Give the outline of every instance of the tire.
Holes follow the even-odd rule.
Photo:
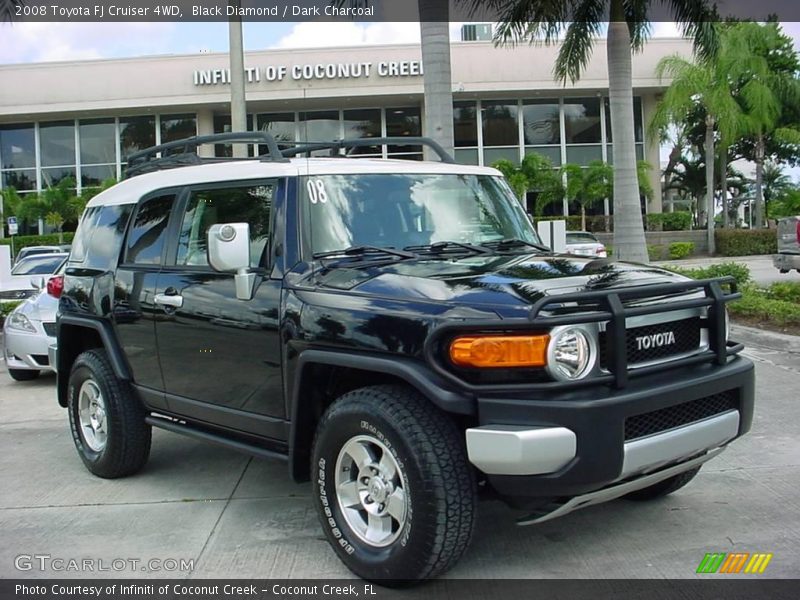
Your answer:
[[[647,501],[663,497],[672,493],[687,485],[698,473],[701,467],[697,467],[659,482],[651,486],[627,494],[624,498],[636,501]]]
[[[313,446],[312,482],[314,501],[325,535],[339,557],[352,572],[364,579],[395,587],[434,577],[452,567],[461,557],[469,545],[477,516],[477,494],[474,472],[467,459],[463,434],[450,419],[414,390],[397,385],[382,385],[358,389],[341,396],[326,411],[318,425]],[[370,509],[378,526],[370,528],[366,519]],[[348,486],[350,494],[346,496],[339,493],[342,483]],[[361,468],[356,471],[354,456],[361,457]],[[368,483],[360,478],[371,477]]]
[[[79,355],[72,366],[68,386],[68,410],[73,441],[84,464],[91,473],[102,478],[118,478],[134,474],[142,468],[148,459],[151,443],[151,427],[145,423],[146,412],[128,383],[116,377],[103,350],[90,350]]]
[[[16,381],[30,381],[38,378],[40,374],[40,370],[14,369],[9,368],[8,371],[10,377]]]

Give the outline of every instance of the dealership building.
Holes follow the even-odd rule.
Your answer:
[[[0,65],[0,187],[14,187],[22,194],[41,191],[67,177],[75,178],[80,190],[123,175],[127,156],[146,147],[194,135],[228,131],[230,127],[230,79],[227,54],[198,54],[10,65]],[[497,48],[487,41],[460,41],[451,45],[454,110],[455,159],[461,163],[488,165],[502,157],[518,162],[530,151],[547,155],[555,166],[570,162],[584,165],[598,159],[614,163],[612,154],[605,41],[599,41],[580,81],[564,85],[553,80],[552,71],[558,47],[528,46]],[[370,136],[416,136],[424,130],[423,75],[419,45],[384,45],[315,49],[250,51],[245,57],[248,128],[271,132],[277,139],[301,141]],[[665,85],[655,75],[656,63],[667,54],[691,54],[691,43],[681,39],[653,39],[632,59],[637,154],[655,167],[651,172],[655,194],[646,207],[647,212],[662,212],[658,140],[649,137],[645,126]],[[387,157],[421,158],[420,148],[412,146],[385,146],[372,149]],[[224,146],[202,148],[206,156],[230,152]],[[590,211],[608,215],[609,202]],[[549,207],[557,214],[569,213],[570,206]]]

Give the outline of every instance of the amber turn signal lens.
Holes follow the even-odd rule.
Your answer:
[[[516,367],[541,367],[547,364],[546,355],[549,335],[537,335],[477,336],[455,338],[450,344],[450,357],[452,362],[459,366],[491,368]]]

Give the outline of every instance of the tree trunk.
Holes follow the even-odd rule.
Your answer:
[[[418,0],[421,35],[421,54],[424,76],[424,105],[423,128],[424,135],[435,140],[448,152],[452,154],[454,149],[452,85],[449,32],[449,0]],[[436,156],[425,146],[423,150],[425,159],[432,159]]]
[[[755,221],[754,227],[759,229],[764,227],[764,206],[763,183],[764,158],[765,152],[765,141],[763,135],[758,135],[756,142],[755,152],[756,172],[756,179],[755,184],[756,190]]]
[[[585,207],[582,203],[581,206],[581,230],[583,231],[587,231],[586,226],[586,211]]]
[[[609,25],[607,41],[607,55],[609,79],[609,97],[614,163],[613,181],[614,189],[614,256],[621,260],[641,262],[649,262],[646,246],[639,193],[635,149],[632,86],[632,65],[630,33],[624,15],[623,0],[611,0],[611,21]]]
[[[705,205],[707,237],[709,255],[713,256],[715,252],[714,241],[714,167],[714,119],[710,115],[706,117],[705,152],[706,182],[706,196]]]
[[[719,148],[719,178],[721,194],[722,220],[723,228],[729,228],[728,196],[727,191],[727,147],[722,145]]]
[[[229,18],[229,51],[231,90],[231,132],[241,132],[247,130],[243,50],[242,27],[241,17],[234,16]],[[236,158],[247,158],[248,153],[246,144],[232,144],[232,155]],[[228,5],[236,7],[240,5],[239,0],[230,0]]]

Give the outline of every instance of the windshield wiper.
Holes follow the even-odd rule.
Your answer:
[[[552,249],[546,246],[517,238],[507,238],[505,239],[497,240],[483,243],[483,246],[495,250],[504,251],[523,246],[530,247],[545,253],[552,253]]]
[[[404,247],[404,250],[416,252],[429,252],[433,254],[442,254],[455,251],[455,252],[466,251],[478,254],[484,254],[492,251],[484,246],[452,241],[439,241],[425,245],[414,245]]]
[[[388,247],[383,247],[364,245],[354,246],[344,249],[315,253],[311,256],[315,259],[338,258],[352,258],[362,260],[385,260],[392,257],[402,259],[406,259],[417,258],[417,255],[406,251]]]

